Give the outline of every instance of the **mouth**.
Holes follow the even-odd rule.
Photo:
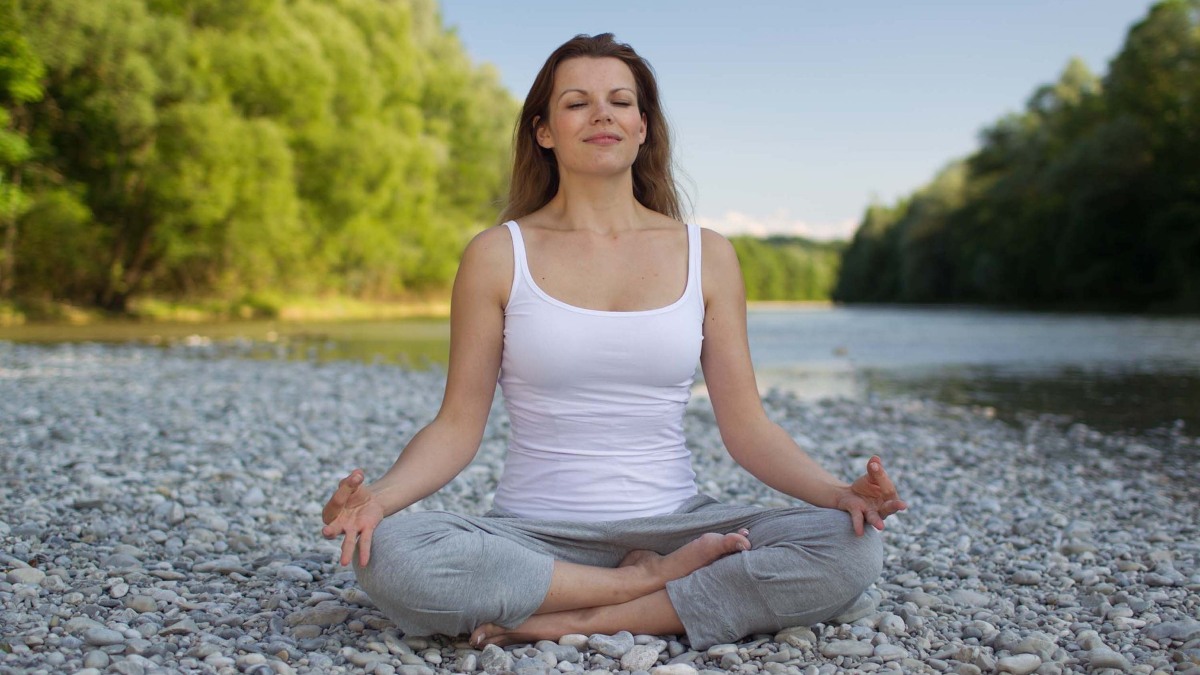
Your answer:
[[[616,143],[622,140],[619,136],[609,133],[603,133],[585,137],[584,142],[599,144],[604,145]]]

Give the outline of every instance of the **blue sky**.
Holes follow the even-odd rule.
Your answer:
[[[1104,73],[1130,27],[1144,16],[1153,3],[1139,0],[1011,0],[1001,3],[874,0],[850,3],[793,1],[735,2],[664,0],[613,0],[603,3],[552,1],[441,0],[443,23],[456,31],[474,61],[496,65],[505,85],[521,100],[549,52],[577,33],[611,32],[632,46],[655,67],[676,142],[676,160],[686,175],[681,182],[693,201],[693,220],[726,233],[797,233],[819,238],[848,237],[871,199],[890,202],[925,184],[944,164],[975,149],[979,131],[1006,113],[1017,111],[1038,85],[1055,80],[1072,55],[1081,57],[1095,73]]]

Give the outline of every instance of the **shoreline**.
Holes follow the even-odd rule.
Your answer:
[[[338,478],[357,465],[374,477],[390,465],[402,443],[434,416],[445,373],[360,363],[235,359],[203,345],[161,348],[68,344],[45,347],[0,342],[0,538],[1,672],[168,668],[190,671],[360,672],[425,674],[495,665],[541,673],[553,653],[558,672],[622,670],[622,660],[586,644],[511,648],[499,656],[470,649],[462,640],[400,637],[335,561],[337,546],[319,537],[320,509]],[[885,567],[866,615],[849,624],[820,624],[694,653],[676,636],[661,641],[658,675],[732,669],[747,673],[922,672],[1183,672],[1200,666],[1200,470],[1149,440],[1106,434],[1044,416],[1013,427],[969,409],[905,399],[803,401],[776,392],[766,397],[767,412],[836,476],[855,476],[870,455],[880,453],[911,509],[886,522]],[[684,420],[701,491],[726,501],[774,506],[790,503],[735,466],[722,449],[710,407],[697,399]],[[502,406],[496,404],[477,460],[443,490],[411,508],[481,513],[487,508],[500,469],[507,427]],[[1169,442],[1196,449],[1197,438],[1178,436]]]

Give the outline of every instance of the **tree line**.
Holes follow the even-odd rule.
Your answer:
[[[968,302],[1135,309],[1200,309],[1200,0],[1166,0],[1153,6],[1145,18],[1133,26],[1105,76],[1094,75],[1080,59],[1070,61],[1056,82],[1036,88],[1022,112],[1003,117],[981,133],[980,148],[966,158],[952,162],[927,185],[892,205],[874,204],[868,208],[843,258],[833,297],[846,302]]]
[[[447,283],[467,237],[491,223],[505,190],[511,127],[517,107],[492,68],[473,66],[455,35],[443,27],[434,0],[0,0],[0,300],[30,297],[87,304],[121,312],[136,294],[186,297],[337,293],[366,298],[386,297]]]

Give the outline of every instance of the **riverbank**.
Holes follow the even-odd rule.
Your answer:
[[[249,295],[236,299],[218,299],[185,301],[150,297],[133,299],[125,313],[106,312],[97,308],[58,302],[0,302],[0,329],[24,326],[35,326],[44,330],[73,326],[99,326],[130,323],[189,324],[244,321],[270,319],[291,322],[377,321],[416,318],[449,317],[449,289],[388,301],[371,301],[343,296],[295,296]]]
[[[1200,473],[1186,455],[1198,447],[1195,437],[1128,438],[1042,417],[1015,428],[968,409],[904,400],[802,402],[782,394],[767,397],[768,412],[835,474],[852,477],[872,454],[882,454],[911,510],[887,521],[885,570],[860,618],[849,624],[820,624],[693,653],[678,639],[586,640],[477,653],[461,641],[402,637],[354,585],[353,574],[335,565],[336,545],[319,538],[320,507],[338,478],[357,465],[375,477],[391,463],[399,446],[437,412],[443,373],[360,364],[238,360],[203,342],[162,349],[89,345],[29,346],[0,342],[0,536],[1,672],[146,671],[159,667],[186,671],[422,673],[504,667],[520,671],[628,670],[672,666],[662,674],[724,669],[750,673],[1073,671],[1183,672],[1200,668]],[[724,500],[770,506],[788,502],[733,465],[722,449],[710,408],[696,400],[685,421],[702,490]],[[502,460],[507,419],[496,404],[477,460],[450,485],[414,508],[486,511]]]

